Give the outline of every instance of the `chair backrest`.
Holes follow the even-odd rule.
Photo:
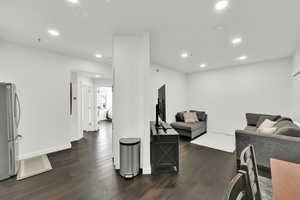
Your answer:
[[[249,190],[246,191],[250,191],[249,192],[248,196],[253,200],[262,200],[261,194],[258,177],[258,171],[257,167],[255,154],[253,145],[250,145],[244,149],[241,154],[240,159],[241,163],[240,164],[240,169],[246,172],[246,183],[248,184]]]
[[[248,189],[246,181],[246,172],[240,171],[239,171],[237,175],[232,179],[228,187],[224,200],[249,200],[247,189]]]

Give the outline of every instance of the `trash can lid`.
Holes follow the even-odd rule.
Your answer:
[[[140,142],[140,138],[122,138],[119,140],[120,144],[125,145],[133,145],[141,143]]]

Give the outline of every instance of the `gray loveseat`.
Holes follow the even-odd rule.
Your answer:
[[[207,115],[205,112],[192,110],[189,112],[196,112],[198,120],[200,120],[198,122],[190,123],[186,123],[184,122],[183,113],[187,111],[177,113],[175,117],[176,118],[176,122],[171,123],[171,125],[181,136],[185,136],[190,138],[192,139],[196,137],[205,133],[206,133],[207,129]]]
[[[273,158],[292,162],[296,163],[300,163],[300,129],[291,119],[275,115],[269,115],[248,113],[246,115],[247,125],[244,130],[236,130],[235,134],[236,140],[236,153],[238,161],[241,153],[244,148],[250,144],[254,145],[258,167],[270,169],[270,159]],[[274,126],[278,128],[274,134],[260,134],[256,133],[256,130],[259,125],[264,119],[269,119],[278,123]]]

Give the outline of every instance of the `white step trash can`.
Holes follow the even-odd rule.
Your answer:
[[[120,146],[120,175],[125,178],[133,178],[133,177],[138,175],[139,174],[140,166],[140,139],[138,138],[122,138],[119,140]]]

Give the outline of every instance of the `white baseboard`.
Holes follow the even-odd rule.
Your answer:
[[[213,130],[207,130],[207,133],[221,134],[230,135],[234,135],[235,133],[235,131],[227,131]]]
[[[120,164],[116,163],[114,163],[114,167],[116,170],[120,170]]]
[[[72,137],[71,140],[71,142],[73,142],[81,140],[83,137]]]
[[[22,160],[34,157],[43,155],[51,153],[60,151],[68,149],[71,149],[71,143],[67,143],[67,144],[62,145],[50,148],[45,149],[38,151],[26,154],[21,155],[19,156],[19,160]]]
[[[151,171],[151,167],[149,168],[144,168],[142,169],[143,175],[151,175],[152,169]]]

